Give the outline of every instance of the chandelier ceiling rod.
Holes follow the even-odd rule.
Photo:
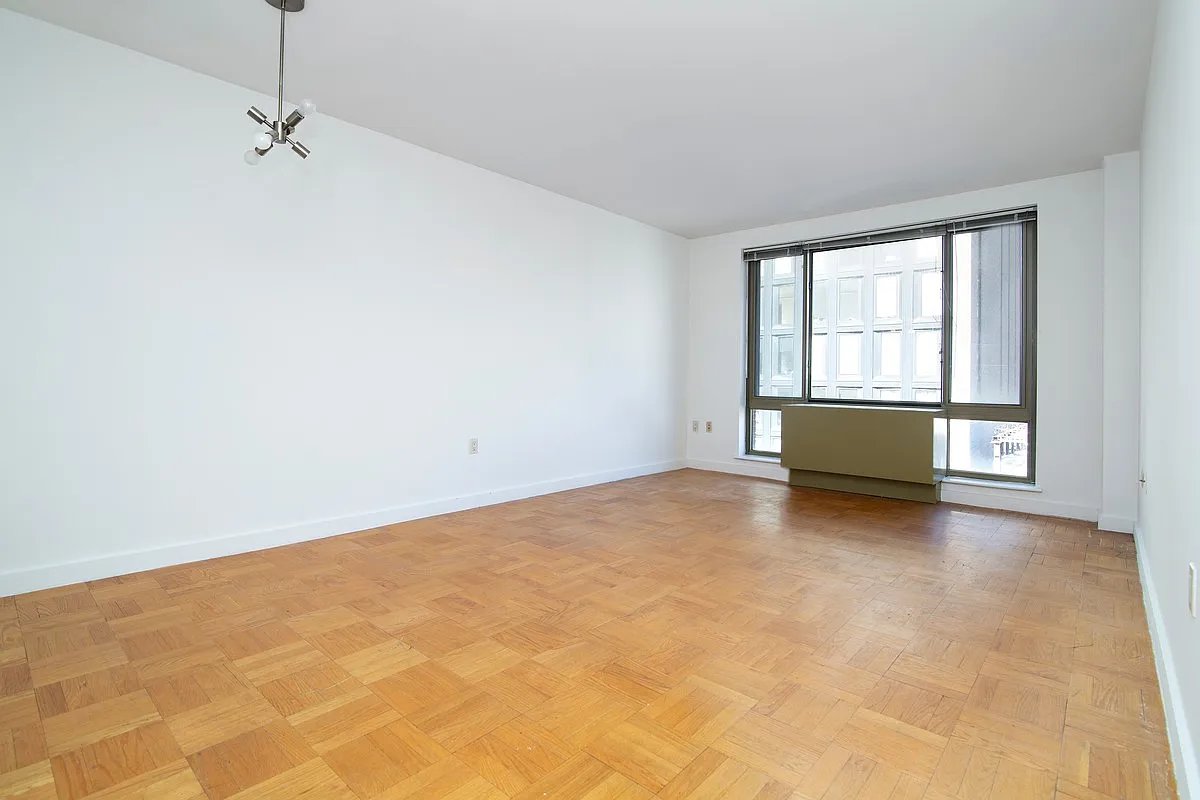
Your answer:
[[[276,134],[276,141],[282,143],[284,137],[283,132],[283,123],[284,117],[283,113],[285,80],[285,48],[286,28],[287,6],[286,2],[280,2],[280,37],[277,105]]]
[[[310,100],[304,100],[298,108],[285,117],[284,112],[286,23],[287,13],[304,10],[305,0],[265,0],[268,4],[280,10],[279,47],[279,64],[277,94],[277,118],[273,121],[268,121],[267,115],[252,105],[246,115],[267,129],[255,137],[253,148],[245,153],[245,161],[253,166],[276,145],[287,145],[300,157],[307,158],[311,152],[305,146],[291,137],[298,125],[307,117],[315,113],[316,105]]]

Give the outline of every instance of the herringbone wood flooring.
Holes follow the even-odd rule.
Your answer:
[[[681,471],[271,550],[0,599],[0,796],[8,798],[256,798],[672,798],[1129,800],[1173,797],[1161,708],[1131,538],[1060,520],[800,490],[751,479]]]

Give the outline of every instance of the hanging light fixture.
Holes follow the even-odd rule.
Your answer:
[[[246,164],[256,165],[264,155],[278,145],[286,145],[302,158],[307,158],[311,152],[304,145],[292,138],[294,131],[303,120],[316,112],[315,102],[306,99],[285,118],[284,113],[284,66],[286,19],[288,13],[302,11],[305,6],[305,0],[265,0],[268,4],[280,11],[279,73],[278,80],[277,117],[272,123],[266,114],[252,105],[246,114],[266,129],[255,136],[253,147],[244,154]]]

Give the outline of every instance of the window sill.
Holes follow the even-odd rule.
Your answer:
[[[995,481],[971,478],[947,476],[943,480],[943,484],[967,486],[1025,492],[1039,493],[1043,491],[1038,485],[1003,481]]]
[[[744,454],[735,457],[735,460],[754,462],[760,463],[773,464],[777,465],[781,463],[781,457],[776,457],[764,456],[748,454]]]
[[[1043,493],[1041,487],[1035,484],[1028,484],[1003,481],[996,481],[952,476],[943,478],[943,484],[975,487],[1034,493]],[[744,454],[734,457],[739,461],[777,465],[781,465],[781,458],[748,454]]]

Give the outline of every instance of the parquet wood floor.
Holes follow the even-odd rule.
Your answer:
[[[805,490],[732,476],[680,471],[280,548],[0,599],[0,797],[25,800],[145,798],[172,800],[478,798],[893,800],[1128,800],[1175,797],[1132,539],[1081,523],[943,505],[936,507]]]

